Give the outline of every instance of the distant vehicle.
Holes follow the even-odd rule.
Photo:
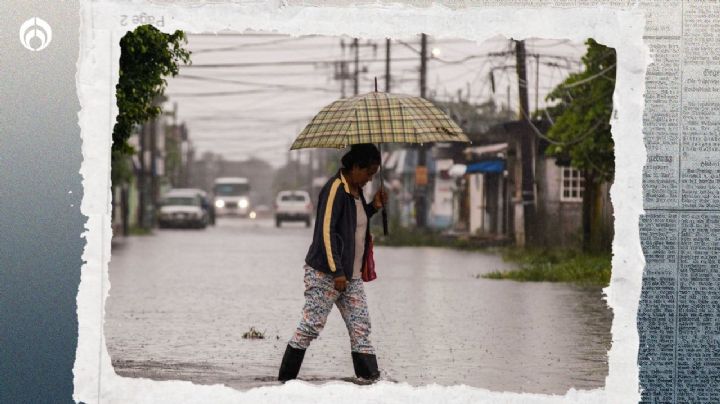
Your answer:
[[[158,218],[158,224],[160,228],[173,227],[186,227],[205,228],[209,221],[209,215],[207,209],[203,208],[203,203],[201,194],[195,189],[174,189],[167,192],[162,198],[160,212]]]
[[[214,206],[211,202],[210,198],[207,192],[201,189],[197,188],[174,188],[171,192],[181,192],[196,193],[201,199],[201,205],[203,209],[204,209],[208,216],[208,224],[215,225],[215,211]]]
[[[275,203],[275,217],[276,227],[280,227],[283,221],[304,221],[307,228],[310,227],[313,208],[308,192],[299,190],[293,191],[282,191],[278,193]]]
[[[247,178],[237,177],[222,177],[216,179],[213,187],[215,216],[248,216],[251,211],[250,200],[250,186]]]

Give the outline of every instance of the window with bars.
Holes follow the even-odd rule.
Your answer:
[[[560,200],[564,202],[582,202],[585,185],[583,176],[581,171],[571,167],[563,167],[561,177]]]

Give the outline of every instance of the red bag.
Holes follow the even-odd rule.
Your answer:
[[[361,276],[364,282],[369,282],[377,278],[375,267],[373,251],[373,239],[371,234],[370,236],[368,246],[368,250],[366,256]]]

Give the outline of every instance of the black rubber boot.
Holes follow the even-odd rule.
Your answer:
[[[376,380],[380,375],[377,364],[376,355],[372,354],[365,354],[356,352],[352,352],[352,356],[355,373],[357,377],[369,380]]]
[[[278,378],[278,380],[284,382],[296,378],[299,372],[306,350],[294,348],[288,345],[284,354],[280,368]]]

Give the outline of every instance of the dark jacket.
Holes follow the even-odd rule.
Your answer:
[[[355,234],[357,219],[357,212],[353,195],[350,192],[349,186],[339,170],[323,187],[319,195],[313,239],[305,260],[308,265],[315,269],[332,275],[336,278],[344,275],[348,280],[352,279],[355,253]],[[369,227],[369,219],[378,210],[367,203],[361,191],[360,196],[368,218],[368,226],[366,230],[365,245],[362,262],[364,266],[370,236]]]

